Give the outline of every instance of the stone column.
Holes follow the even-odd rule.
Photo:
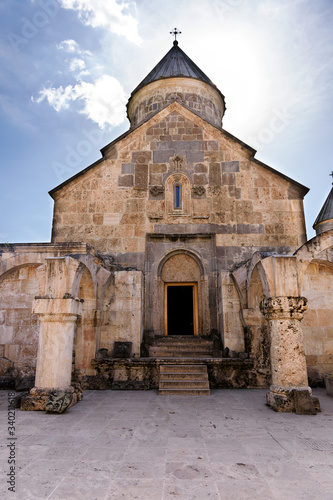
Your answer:
[[[73,341],[77,317],[82,313],[82,304],[79,299],[67,298],[63,299],[39,298],[33,302],[33,313],[38,314],[40,326],[36,373],[35,386],[30,392],[30,395],[22,401],[21,409],[30,410],[43,410],[51,392],[55,392],[69,395],[73,405],[76,401],[74,391],[71,385],[72,357],[73,349]]]
[[[315,413],[313,402],[311,396],[311,390],[308,383],[303,336],[301,321],[307,308],[307,299],[303,297],[295,297],[280,296],[264,299],[260,304],[262,313],[267,320],[271,341],[270,351],[272,374],[272,384],[267,395],[267,403],[274,411],[295,411],[299,413]]]

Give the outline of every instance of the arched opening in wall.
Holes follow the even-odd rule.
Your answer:
[[[163,297],[164,325],[164,335],[199,335],[199,326],[202,308],[199,298],[202,294],[201,279],[201,273],[197,262],[189,254],[179,253],[170,257],[164,264],[162,269],[161,278],[164,284]]]
[[[182,186],[181,182],[175,182],[174,185],[174,209],[177,210],[181,210],[182,208]]]
[[[176,172],[168,177],[165,183],[165,200],[166,212],[168,215],[175,216],[189,215],[191,210],[191,186],[190,181],[186,174],[180,172]]]
[[[305,313],[302,322],[302,326],[304,338],[304,344],[307,363],[309,382],[312,386],[323,385],[325,374],[333,372],[333,267],[332,263],[316,262],[311,262],[307,268],[304,274],[301,285],[301,295],[308,299],[308,309]]]
[[[78,294],[79,298],[84,300],[83,305],[82,316],[78,318],[74,342],[74,368],[78,371],[80,375],[94,375],[95,371],[91,365],[91,361],[95,358],[96,350],[96,333],[95,302],[95,294],[93,282],[89,269],[85,268],[81,278]]]
[[[18,378],[30,378],[34,377],[36,364],[38,343],[38,335],[37,316],[32,313],[32,303],[34,299],[39,293],[39,289],[38,282],[35,270],[40,264],[31,264],[11,270],[0,282],[0,356],[5,357],[13,363],[17,371]]]
[[[253,354],[254,363],[256,368],[270,369],[270,340],[268,332],[268,325],[260,310],[260,303],[264,297],[264,293],[261,279],[257,267],[255,267],[252,273],[248,294],[249,313],[246,319],[247,324],[246,333],[246,342],[248,350]]]

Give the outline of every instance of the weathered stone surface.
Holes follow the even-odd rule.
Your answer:
[[[76,395],[77,401],[81,401],[83,398],[83,391],[82,384],[79,382],[72,382],[71,385],[74,389],[74,391]]]
[[[132,342],[115,342],[114,344],[113,357],[118,358],[127,358],[131,357],[132,351]]]
[[[38,396],[40,397],[29,396],[23,397],[21,401],[20,410],[25,411],[43,411],[45,410],[45,406],[49,396],[45,396]]]
[[[72,393],[59,391],[52,391],[50,394],[48,399],[45,404],[45,411],[49,413],[62,413],[68,409],[76,403],[76,393]]]
[[[130,98],[128,111],[132,127],[136,126],[159,111],[164,106],[173,102],[178,102],[194,111],[205,119],[221,128],[222,118],[224,111],[224,103],[218,93],[211,87],[205,83],[193,78],[181,78],[177,77],[176,79],[165,79],[162,87],[158,81],[150,83],[150,85],[142,88]],[[181,131],[184,135],[196,137],[202,135],[202,130],[198,127],[183,127],[184,132]],[[178,91],[175,92],[174,83],[177,82]],[[206,141],[213,144],[215,141]],[[155,135],[149,131],[149,135]],[[165,132],[162,128],[160,132]]]
[[[316,415],[316,410],[311,396],[308,390],[294,390],[295,412],[299,415]]]
[[[124,174],[134,174],[134,164],[132,163],[123,163],[121,166],[121,173]]]
[[[227,162],[222,162],[222,172],[239,172],[240,169],[238,161],[231,161]]]
[[[128,390],[135,389],[154,389],[158,388],[159,378],[159,370],[160,360],[151,358],[133,360],[123,359],[125,360],[109,358],[108,360],[94,360],[93,364],[98,371],[98,375],[94,377],[86,378],[82,384],[85,389],[103,389],[107,388]],[[211,388],[239,388],[254,387],[258,385],[256,375],[253,371],[253,360],[227,359],[219,359],[211,358],[209,361],[205,360],[208,370],[210,384]],[[164,358],[163,363],[174,364],[174,359],[170,358],[167,362]],[[202,360],[199,359],[195,362],[202,363]],[[187,363],[183,360],[178,363]]]
[[[266,394],[267,405],[271,407],[274,411],[281,412],[295,412],[300,415],[315,415],[317,412],[321,412],[319,400],[311,395],[311,389],[308,387],[292,387],[286,388],[274,386],[271,386],[270,393]]]
[[[102,348],[98,350],[96,354],[96,359],[101,360],[105,359],[109,357],[108,349],[106,348]]]
[[[302,330],[300,322],[307,307],[307,300],[302,297],[271,297],[262,301],[261,306],[262,311],[269,323],[269,332],[271,340],[271,346],[270,350],[272,369],[272,379],[273,385],[283,387],[297,386],[302,387],[307,386],[308,382]]]
[[[5,357],[1,357],[0,360],[0,375],[1,377],[6,375],[10,373],[14,367],[14,363],[10,360]]]
[[[135,178],[134,185],[135,187],[143,189],[147,189],[148,179],[148,165],[141,164],[137,164],[136,166],[135,164],[135,173],[134,180]]]
[[[20,409],[26,411],[42,411],[46,409],[46,405],[49,403],[50,412],[54,408],[54,413],[61,413],[76,403],[78,399],[73,387],[60,388],[57,390],[49,388],[40,388],[36,387],[32,388],[28,396],[22,397]]]
[[[134,176],[129,174],[125,174],[123,175],[119,175],[118,178],[118,186],[121,187],[132,187],[134,184]]]

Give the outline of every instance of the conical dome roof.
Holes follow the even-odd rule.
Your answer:
[[[332,226],[333,228],[333,186],[317,217],[314,223],[313,227],[316,231],[318,235],[319,234],[324,231],[332,228],[327,226]],[[319,225],[323,227],[318,232],[318,227]],[[327,221],[327,225],[323,223]]]
[[[133,91],[131,97],[143,87],[157,80],[176,77],[181,77],[197,79],[213,87],[224,99],[223,95],[216,86],[206,75],[185,53],[178,45],[178,41],[174,40],[173,46],[161,60]]]
[[[127,114],[132,128],[139,125],[173,101],[177,101],[215,126],[221,128],[225,109],[225,102],[223,94],[196,64],[180,49],[175,39],[172,47],[162,59],[132,92],[127,105]]]

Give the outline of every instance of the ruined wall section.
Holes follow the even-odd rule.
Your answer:
[[[101,331],[101,335],[100,348],[108,350],[111,356],[114,348],[114,342],[132,342],[132,355],[136,357],[140,357],[140,346],[142,341],[143,327],[142,321],[143,301],[142,278],[142,273],[135,271],[116,271],[113,276],[107,291],[103,307],[103,321]]]
[[[231,351],[241,352],[245,352],[244,329],[241,320],[240,301],[235,287],[229,272],[221,272],[221,285],[223,301],[223,334],[224,348],[228,347]]]
[[[10,361],[15,369],[15,376],[12,372],[7,374],[18,378],[29,377],[33,377],[35,371],[38,341],[37,316],[33,314],[31,308],[33,299],[39,293],[38,282],[36,276],[35,269],[32,265],[18,269],[16,269],[0,282],[0,357],[5,357]],[[9,363],[3,365],[8,368]],[[6,375],[6,373],[1,373],[0,375]]]
[[[302,281],[302,290],[301,294],[308,299],[308,308],[302,321],[305,349],[309,378],[312,384],[322,383],[326,373],[332,373],[333,369],[333,281],[333,268],[328,266],[317,263],[311,263],[308,267]]]
[[[143,271],[146,233],[216,233],[217,254],[220,267],[230,270],[235,264],[248,259],[257,250],[291,253],[306,240],[302,196],[301,189],[252,160],[252,150],[191,113],[177,103],[173,103],[149,121],[104,151],[105,160],[55,193],[53,241],[84,241],[101,251],[113,253],[121,264],[136,267]],[[185,177],[189,180],[184,183],[184,211],[170,210],[170,180],[181,180]]]

